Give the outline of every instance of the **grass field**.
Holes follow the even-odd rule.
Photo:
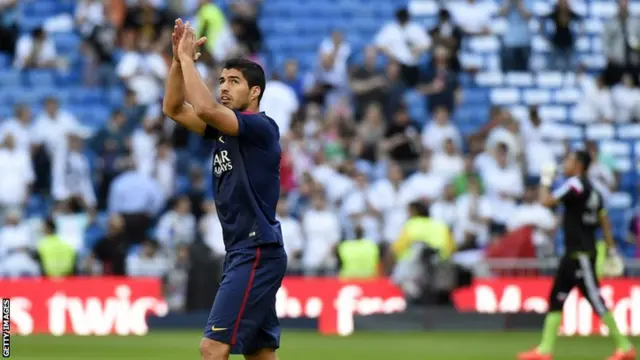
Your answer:
[[[312,332],[288,332],[283,335],[282,348],[279,352],[281,360],[490,360],[514,359],[517,352],[529,348],[537,342],[539,334],[534,333],[360,333],[347,338],[333,337],[324,337]],[[198,345],[201,332],[184,332],[156,332],[144,337],[56,337],[46,336],[12,337],[12,359],[21,360],[102,360],[111,359],[160,360],[199,360]],[[603,359],[612,352],[612,343],[610,339],[596,337],[584,338],[559,338],[556,356],[558,360]],[[634,343],[640,347],[640,339],[635,338]]]

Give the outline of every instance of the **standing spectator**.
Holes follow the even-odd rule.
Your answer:
[[[611,93],[614,111],[614,121],[619,123],[638,122],[640,121],[640,88],[634,86],[633,76],[631,74],[627,73],[622,76],[621,82],[612,87]]]
[[[354,93],[355,113],[357,119],[361,118],[364,114],[367,107],[373,103],[383,103],[385,98],[384,90],[386,86],[386,80],[384,74],[376,67],[376,60],[377,54],[375,48],[370,46],[365,49],[364,60],[363,64],[351,71],[350,82],[351,91]]]
[[[165,213],[161,216],[156,229],[156,237],[163,248],[173,253],[179,244],[185,244],[189,245],[194,242],[196,235],[196,220],[191,211],[191,203],[188,197],[182,196],[176,200],[171,210]]]
[[[460,196],[468,191],[470,182],[475,180],[480,192],[484,191],[483,190],[479,174],[475,171],[474,164],[474,160],[471,155],[467,155],[464,160],[464,169],[457,177],[453,179],[453,184],[456,192],[456,196]]]
[[[567,0],[559,0],[549,15],[545,16],[544,20],[551,23],[553,27],[549,36],[553,48],[548,68],[565,72],[572,70],[572,66],[574,63],[574,51],[575,35],[572,27],[576,26],[580,20],[580,16],[572,10]]]
[[[400,64],[401,68],[401,77],[407,86],[414,87],[418,82],[420,76],[419,63],[422,56],[431,46],[431,40],[422,27],[415,22],[411,21],[410,15],[407,8],[402,8],[396,11],[395,17],[395,21],[390,22],[383,26],[376,36],[374,42],[378,49],[384,53],[389,59]]]
[[[14,138],[16,148],[29,152],[31,151],[31,147],[34,141],[34,137],[32,129],[32,114],[30,108],[25,105],[17,105],[15,108],[15,116],[6,120],[0,124],[0,142],[2,142],[7,135],[11,134]]]
[[[382,221],[382,239],[384,244],[389,244],[398,237],[408,216],[406,206],[411,200],[411,196],[410,191],[405,190],[406,187],[403,182],[405,177],[400,166],[395,163],[388,164],[388,172],[387,177],[379,180],[371,186],[371,190],[368,197],[368,201],[371,205],[372,209],[380,214]]]
[[[19,17],[18,0],[0,0],[0,53],[9,53],[12,57],[15,51],[16,42],[19,33],[18,24]]]
[[[201,219],[199,225],[199,229],[204,242],[211,251],[213,257],[222,261],[224,258],[226,253],[223,238],[223,232],[217,212],[214,200],[208,200],[203,205],[205,212],[204,216]]]
[[[11,278],[20,277],[36,277],[41,275],[41,271],[40,266],[34,258],[34,254],[35,246],[31,232],[27,223],[22,220],[22,212],[18,210],[12,210],[7,213],[4,223],[0,228],[0,277],[7,277]]]
[[[289,214],[286,199],[282,198],[278,203],[277,208],[277,218],[281,225],[285,249],[288,256],[288,269],[297,274],[301,269],[301,260],[303,255],[303,251],[306,244],[303,234],[301,225],[299,221]]]
[[[359,227],[362,231],[365,237],[372,241],[379,242],[380,238],[380,225],[375,213],[372,209],[368,199],[371,189],[367,177],[362,173],[356,173],[354,177],[356,185],[354,189],[344,198],[340,210],[346,238],[356,238],[355,229]]]
[[[97,195],[98,207],[101,211],[106,208],[107,193],[110,185],[114,178],[125,169],[127,161],[131,161],[126,152],[126,119],[124,113],[119,111],[115,111],[105,126],[95,135],[91,141],[91,148],[98,157],[96,164],[97,181],[98,189]]]
[[[176,250],[175,256],[170,259],[169,269],[165,277],[164,295],[169,307],[170,311],[175,312],[184,312],[186,305],[188,284],[189,282],[190,258],[190,248],[184,244],[180,244]]]
[[[40,69],[54,68],[58,66],[58,58],[54,42],[50,39],[42,28],[37,28],[30,33],[20,37],[16,45],[14,63],[14,67],[21,69],[25,69],[42,68]]]
[[[44,111],[39,114],[35,120],[34,129],[33,129],[35,141],[38,145],[43,145],[46,150],[47,154],[50,158],[56,158],[57,154],[66,151],[67,145],[67,135],[73,131],[79,134],[86,135],[86,130],[78,121],[76,117],[68,111],[60,108],[57,98],[50,97],[45,100],[45,106]]]
[[[130,242],[133,243],[138,243],[145,238],[152,217],[162,210],[165,200],[161,188],[155,179],[149,175],[142,172],[132,166],[131,169],[116,177],[112,183],[109,191],[108,210],[111,214],[118,213],[122,215],[125,221],[125,231]]]
[[[153,41],[159,38],[163,30],[173,23],[174,17],[159,6],[154,7],[152,0],[140,0],[142,1],[137,1],[135,5],[128,8],[127,11],[124,23],[124,28],[127,30],[135,30],[144,38]]]
[[[463,31],[459,26],[452,21],[449,11],[446,9],[440,9],[437,24],[429,33],[434,43],[434,47],[440,46],[448,50],[448,54],[450,55],[450,61],[449,66],[453,71],[457,72],[461,70],[460,64],[458,58],[458,53],[462,44]]]
[[[285,135],[289,132],[290,126],[296,113],[299,111],[299,103],[298,98],[293,88],[281,81],[280,77],[277,73],[273,73],[271,78],[266,84],[263,97],[260,106],[260,110],[266,113],[277,123],[281,136]]]
[[[412,123],[407,107],[403,104],[396,112],[392,123],[387,128],[385,135],[385,140],[383,143],[383,147],[391,159],[400,164],[405,172],[414,170],[420,151],[420,135],[418,130]]]
[[[55,278],[71,276],[75,274],[77,269],[77,254],[76,249],[61,238],[58,233],[55,222],[52,218],[47,218],[44,223],[44,236],[37,242],[37,255],[41,265],[43,275],[49,277]]]
[[[319,49],[319,66],[316,75],[315,82],[324,88],[326,92],[325,101],[329,104],[334,104],[337,100],[345,94],[348,88],[348,71],[347,62],[351,54],[351,47],[344,37],[343,33],[337,30],[332,32],[331,36],[323,40]]]
[[[607,67],[605,71],[607,85],[611,86],[620,81],[621,77],[626,73],[637,73],[640,66],[640,19],[629,12],[629,0],[617,0],[618,6],[617,16],[608,21],[605,25],[602,42],[607,60]],[[634,84],[638,83],[637,75]]]
[[[489,224],[493,211],[490,200],[486,196],[482,195],[479,182],[476,178],[471,178],[468,185],[468,192],[460,196],[456,201],[457,213],[457,223],[454,229],[454,237],[457,244],[458,251],[469,249],[477,249],[485,247],[490,239],[489,232]]]
[[[126,262],[126,272],[128,276],[137,277],[149,277],[162,278],[167,274],[170,269],[169,259],[160,251],[160,247],[158,243],[151,239],[145,239],[142,243],[139,251],[127,257]]]
[[[199,0],[198,9],[196,13],[196,32],[198,38],[205,36],[208,38],[205,47],[209,53],[214,54],[217,38],[224,30],[228,25],[224,14],[220,9],[215,2],[208,0]]]
[[[0,222],[4,213],[11,209],[21,209],[26,203],[30,194],[30,187],[34,181],[34,173],[29,153],[25,150],[16,148],[14,138],[11,134],[5,136],[0,152],[0,184]]]
[[[454,186],[448,184],[444,189],[444,195],[434,203],[431,205],[429,213],[431,217],[447,224],[450,229],[455,229],[455,225],[457,225],[457,214],[456,195]]]
[[[614,112],[613,97],[610,89],[605,83],[604,74],[600,74],[594,81],[589,74],[580,71],[576,76],[582,91],[582,96],[577,105],[577,110],[580,114],[580,120],[594,123],[597,122],[613,122]]]
[[[123,276],[126,274],[125,261],[129,248],[129,242],[124,231],[124,219],[119,214],[113,214],[108,218],[107,232],[105,236],[97,241],[93,247],[91,253],[83,262],[82,268],[83,273],[90,274],[98,273],[108,276]]]
[[[496,166],[487,166],[480,171],[487,195],[491,200],[493,227],[495,233],[502,234],[506,229],[506,224],[511,213],[515,210],[516,202],[524,193],[524,182],[523,175],[519,167],[508,161],[508,148],[506,144],[499,143],[494,152],[494,158]]]
[[[296,95],[300,104],[304,101],[304,91],[303,80],[299,73],[299,65],[297,60],[293,59],[288,59],[284,65],[284,72],[282,81],[293,89]]]
[[[92,49],[100,63],[110,63],[112,59],[112,51],[113,53],[116,37],[116,30],[107,19],[105,5],[101,0],[83,0],[78,3],[75,14],[76,25],[88,44]]]
[[[155,150],[156,155],[154,161],[153,176],[161,187],[164,195],[167,200],[175,194],[176,188],[176,167],[177,157],[169,141],[162,141],[157,146]]]
[[[237,37],[238,39],[248,51],[250,56],[254,56],[262,50],[262,45],[263,37],[257,21],[263,0],[233,0],[230,5],[230,8],[234,17],[232,21],[237,23],[241,29],[241,30]]]
[[[352,154],[357,157],[360,164],[365,163],[367,167],[372,170],[378,160],[379,156],[380,143],[383,139],[386,131],[383,117],[382,110],[378,103],[371,103],[367,107],[363,118],[358,126],[357,135],[352,143]]]
[[[437,108],[444,107],[452,112],[454,108],[460,101],[462,92],[458,82],[457,74],[449,68],[450,64],[448,50],[443,47],[438,47],[434,49],[434,53],[429,71],[425,74],[424,83],[418,85],[418,90],[423,94],[427,96],[428,112],[432,114]]]
[[[307,275],[317,275],[328,274],[336,270],[337,262],[335,255],[335,249],[341,238],[341,231],[339,219],[333,211],[327,207],[325,196],[323,192],[318,192],[313,195],[312,206],[303,216],[302,221],[302,225],[303,233],[307,240],[302,259],[302,265],[304,270]]]
[[[167,75],[168,71],[168,66],[162,55],[157,51],[152,48],[152,39],[147,36],[140,36],[137,43],[133,47],[126,50],[117,65],[116,72],[120,79],[125,83],[127,87],[134,91],[137,99],[140,104],[149,105],[159,100],[162,94],[163,82]]]
[[[432,163],[432,155],[429,153],[424,153],[420,159],[418,171],[410,175],[402,184],[401,193],[406,198],[406,202],[419,201],[433,202],[441,196],[442,191],[446,184],[445,178],[433,170],[431,163]]]
[[[487,35],[491,34],[491,20],[495,10],[493,2],[472,0],[468,0],[455,3],[451,6],[451,11],[456,24],[461,27],[465,36],[474,36]]]
[[[463,156],[452,138],[448,138],[445,140],[444,151],[433,153],[431,161],[431,167],[433,171],[443,177],[447,183],[453,180],[457,175],[461,174],[464,170],[465,165]]]
[[[55,200],[62,203],[73,212],[78,212],[85,210],[95,209],[96,200],[89,161],[83,152],[84,148],[82,139],[76,134],[72,132],[68,134],[68,148],[64,151],[59,152],[53,160],[52,183],[52,195]]]
[[[531,51],[531,33],[529,25],[529,21],[532,15],[528,6],[526,0],[505,0],[503,5],[499,12],[499,16],[505,17],[508,25],[507,30],[502,36],[501,63],[503,72],[512,71],[527,71],[529,68],[529,58]]]
[[[142,123],[142,127],[135,130],[131,138],[131,149],[134,160],[139,170],[148,174],[153,174],[155,159],[156,146],[159,141],[159,137],[157,131],[157,124],[156,120],[150,117],[146,117]]]
[[[449,117],[450,112],[446,107],[443,106],[436,108],[432,114],[433,120],[426,124],[422,131],[421,140],[423,147],[433,152],[438,152],[443,151],[446,139],[452,139],[456,147],[460,148],[462,144],[462,138],[457,128],[451,122]]]

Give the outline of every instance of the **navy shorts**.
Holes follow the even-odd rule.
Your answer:
[[[276,313],[276,294],[280,287],[287,268],[287,258],[284,248],[280,246],[263,246],[259,247],[236,250],[227,253],[225,260],[223,273],[220,286],[215,298],[204,332],[204,337],[231,345],[231,354],[252,354],[263,348],[278,349],[280,341],[280,323]]]

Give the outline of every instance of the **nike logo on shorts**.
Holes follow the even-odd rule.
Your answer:
[[[227,330],[227,328],[216,328],[214,325],[211,329],[211,331],[215,332]]]

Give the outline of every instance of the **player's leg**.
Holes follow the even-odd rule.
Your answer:
[[[260,326],[253,339],[249,350],[245,355],[245,360],[277,360],[276,350],[280,347],[281,326],[276,311],[276,296],[281,284],[287,268],[287,258],[283,248],[265,248],[264,255],[264,268],[255,275],[260,276],[258,283],[256,282],[255,289],[263,295],[255,304],[250,311],[256,313],[256,315],[251,315],[255,320],[261,319]]]
[[[610,359],[615,360],[635,359],[635,353],[632,345],[628,338],[622,334],[620,332],[613,315],[607,308],[603,299],[600,294],[600,288],[599,281],[595,273],[595,264],[596,260],[595,256],[590,256],[586,254],[582,254],[577,257],[579,268],[579,273],[577,286],[583,295],[590,303],[594,311],[602,320],[608,328],[611,336],[616,345],[616,353]]]
[[[254,248],[228,253],[221,282],[212,307],[205,329],[203,338],[200,345],[202,360],[227,360],[230,354],[240,354],[237,345],[240,332],[245,335],[257,332],[257,327],[250,323],[242,324],[245,312],[248,306],[247,301],[248,295],[251,291],[255,275],[255,269],[259,264],[259,253]]]
[[[562,319],[562,311],[564,303],[569,293],[575,285],[575,275],[576,263],[568,255],[563,257],[560,261],[549,297],[549,308],[544,323],[540,345],[536,349],[518,355],[518,360],[545,360],[550,359],[556,342],[558,329]]]

